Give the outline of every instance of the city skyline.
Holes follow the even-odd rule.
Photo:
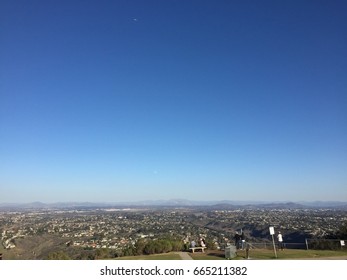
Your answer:
[[[1,1],[0,81],[0,203],[45,202],[125,202],[152,200],[184,199],[202,201],[225,200],[250,201],[347,201],[347,36],[346,2],[293,1],[286,3],[275,1],[90,1],[38,1],[31,3],[24,1]]]

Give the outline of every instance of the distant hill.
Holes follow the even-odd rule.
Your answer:
[[[133,207],[131,208],[144,207],[201,207],[211,209],[220,210],[225,209],[229,210],[234,209],[252,209],[256,208],[273,209],[291,209],[314,208],[330,208],[347,209],[347,202],[330,201],[326,202],[319,201],[313,202],[301,202],[297,203],[291,202],[277,202],[239,201],[224,200],[222,201],[195,201],[184,199],[173,199],[169,200],[150,200],[134,202],[94,203],[96,202],[68,202],[46,203],[39,202],[25,203],[0,203],[0,209],[53,209],[76,208],[108,208],[113,207],[118,208]]]
[[[246,209],[255,209],[259,208],[266,209],[301,209],[306,208],[308,207],[301,204],[290,202],[286,202],[288,203],[276,203],[256,204],[236,205],[228,203],[221,203],[205,207],[210,208],[214,210],[225,210]]]
[[[347,202],[335,201],[315,201],[311,202],[298,202],[301,203],[301,204],[306,206],[319,207],[345,207],[347,206]]]

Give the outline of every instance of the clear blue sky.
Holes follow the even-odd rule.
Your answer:
[[[347,1],[179,1],[175,0],[155,1],[14,1],[1,0],[0,8],[0,202],[32,202],[83,201],[106,202],[180,198],[199,200],[262,200],[266,201],[333,200],[347,201]]]

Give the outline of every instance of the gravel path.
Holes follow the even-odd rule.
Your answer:
[[[186,252],[178,252],[178,253],[182,260],[193,260],[190,255]]]

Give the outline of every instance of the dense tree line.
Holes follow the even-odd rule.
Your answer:
[[[85,260],[104,259],[109,259],[126,256],[147,255],[152,254],[156,254],[167,253],[173,251],[180,251],[184,250],[184,245],[183,241],[179,240],[175,240],[163,238],[164,239],[150,240],[140,239],[133,245],[131,245],[126,248],[122,250],[118,250],[105,248],[93,249],[88,248],[82,249],[78,249],[70,247],[63,251],[53,252],[49,254],[46,258],[52,260],[75,259]]]
[[[330,250],[338,250],[342,249],[347,250],[346,244],[343,248],[340,243],[340,240],[344,240],[347,241],[347,223],[343,223],[340,227],[335,233],[325,236],[324,238],[312,240],[309,245],[311,249]]]
[[[164,239],[152,240],[148,240],[140,239],[132,246],[130,246],[123,250],[123,255],[125,256],[144,255],[165,253],[173,251],[181,251],[184,249],[184,245],[183,241],[177,240]]]
[[[336,235],[338,236],[336,237],[342,240],[347,240],[347,222],[343,224],[339,229]]]

